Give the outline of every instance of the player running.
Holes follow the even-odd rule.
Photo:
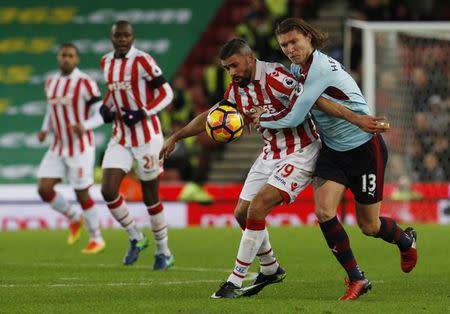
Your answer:
[[[83,221],[85,221],[89,234],[90,239],[87,245],[81,252],[86,253],[98,253],[106,247],[101,234],[97,210],[89,192],[89,188],[93,183],[93,170],[95,158],[95,146],[93,129],[103,124],[103,120],[99,113],[99,109],[102,103],[99,90],[95,81],[77,68],[79,61],[79,53],[77,47],[70,43],[65,43],[59,50],[57,59],[60,71],[47,79],[45,85],[45,90],[48,106],[41,130],[38,134],[39,141],[43,142],[51,130],[54,134],[54,141],[45,155],[38,170],[38,192],[43,201],[49,203],[52,208],[70,219],[68,244],[72,245],[80,238]],[[82,213],[72,207],[62,194],[54,190],[55,185],[61,182],[63,178],[67,178],[75,192],[77,200],[82,209]]]
[[[105,153],[102,165],[103,171],[102,194],[113,216],[127,232],[130,242],[130,246],[123,260],[124,265],[132,265],[138,258],[139,253],[148,246],[149,240],[137,227],[124,199],[119,194],[119,187],[124,177],[131,169],[133,161],[136,161],[137,175],[140,180],[143,194],[143,200],[150,216],[151,227],[156,244],[156,251],[153,270],[165,270],[173,264],[174,258],[168,246],[167,224],[158,192],[159,186],[158,176],[163,172],[162,165],[159,160],[159,153],[163,144],[163,135],[157,113],[169,105],[173,97],[173,92],[169,84],[165,79],[161,70],[153,58],[148,54],[133,47],[134,37],[134,32],[130,23],[126,21],[118,21],[112,26],[111,39],[114,50],[103,57],[100,62],[109,88],[100,111],[106,124],[114,121],[112,136]]]

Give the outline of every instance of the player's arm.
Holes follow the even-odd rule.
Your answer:
[[[103,104],[100,91],[97,84],[94,80],[88,79],[84,79],[83,82],[83,96],[89,109],[89,117],[85,120],[75,124],[72,128],[78,135],[82,135],[86,130],[90,130],[104,124],[105,122],[100,112],[101,107]]]
[[[41,142],[45,141],[46,138],[51,128],[51,124],[49,107],[47,107],[46,114],[45,114],[41,128],[37,135],[39,141]]]
[[[144,70],[144,74],[141,77],[147,81],[147,83],[154,94],[153,99],[143,107],[137,110],[130,110],[122,107],[124,114],[122,117],[125,124],[130,127],[134,125],[146,117],[154,115],[165,108],[172,102],[174,94],[170,85],[166,80],[161,70],[154,60],[148,55],[140,57],[138,61]]]
[[[376,117],[369,115],[361,115],[354,112],[350,110],[344,106],[323,97],[319,97],[316,103],[315,108],[324,112],[331,116],[338,118],[343,119],[357,126],[367,133],[378,133],[385,132],[389,127],[386,117],[380,116]]]
[[[205,131],[205,127],[207,119],[209,112],[217,107],[221,103],[218,103],[210,109],[203,112],[198,115],[185,126],[173,134],[166,140],[162,149],[159,156],[161,160],[162,157],[167,158],[174,149],[177,142],[183,139],[193,136],[197,135]]]
[[[316,70],[315,71],[312,65],[310,70],[303,86],[299,84],[293,92],[297,94],[292,99],[291,105],[287,108],[279,112],[272,114],[266,113],[262,113],[259,118],[254,116],[255,122],[263,128],[275,129],[288,128],[292,128],[296,127],[303,122],[316,101],[327,87],[328,85],[328,81],[325,74],[321,74],[320,69]]]
[[[87,130],[91,130],[96,128],[104,124],[105,122],[101,114],[100,113],[100,109],[103,104],[102,100],[99,96],[97,99],[90,100],[95,102],[89,106],[89,118],[86,120],[76,124],[72,127],[74,131],[75,132],[80,135],[84,133]]]

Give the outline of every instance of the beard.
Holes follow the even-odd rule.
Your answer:
[[[239,79],[234,81],[238,84],[239,87],[243,87],[242,88],[247,86],[250,82],[250,78],[248,77],[239,77],[237,78]]]

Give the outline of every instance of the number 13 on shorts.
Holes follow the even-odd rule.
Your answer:
[[[376,175],[372,173],[370,174],[363,174],[362,177],[362,185],[361,183],[362,188],[362,192],[366,193],[367,192],[372,195],[376,188]]]

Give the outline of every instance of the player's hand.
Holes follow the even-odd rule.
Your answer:
[[[263,108],[259,107],[252,107],[248,112],[248,113],[252,120],[255,127],[258,132],[262,132],[262,129],[260,125],[260,117],[265,111]]]
[[[39,142],[44,142],[47,136],[47,132],[45,131],[39,131],[37,135]]]
[[[133,110],[127,109],[123,107],[120,109],[122,109],[124,113],[122,116],[122,118],[125,124],[129,127],[133,126],[134,125],[139,122],[146,117],[145,111],[143,109]]]
[[[173,136],[170,136],[165,142],[160,152],[159,157],[160,160],[164,158],[168,158],[171,153],[175,148],[177,141]]]
[[[376,116],[376,117],[369,115],[361,115],[358,120],[358,127],[362,129],[364,131],[368,133],[383,133],[387,131],[390,127],[389,121],[388,121],[386,117],[382,116]]]
[[[74,125],[73,124],[72,129],[76,134],[81,136],[85,131],[85,130],[84,126],[80,123],[78,123]]]
[[[105,123],[109,123],[113,122],[116,116],[116,113],[111,111],[110,108],[105,105],[102,105],[100,108],[100,113]]]

